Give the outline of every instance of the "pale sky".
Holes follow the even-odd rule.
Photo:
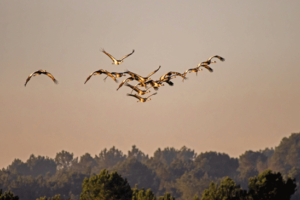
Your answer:
[[[199,153],[207,151],[224,152],[236,158],[247,150],[256,150],[277,146],[283,137],[287,137],[294,132],[300,132],[300,68],[299,64],[300,44],[300,11],[300,0],[282,1],[278,0],[252,1],[229,0],[209,1],[147,1],[133,0],[129,1],[55,0],[48,1],[32,0],[23,1],[15,0],[1,0],[0,5],[0,139],[0,167],[6,167],[16,158],[26,161],[31,154],[53,157],[59,152],[65,150],[80,156],[87,152],[94,156],[104,149],[114,146],[126,153],[134,145],[151,156],[157,148],[174,147],[178,149],[185,145]],[[167,85],[160,88],[157,95],[152,97],[152,101],[138,104],[135,98],[126,96],[131,90],[125,86],[116,92],[118,85],[111,79],[104,81],[105,75],[92,77],[86,85],[84,82],[88,75],[96,70],[103,69],[110,71],[121,72],[127,69],[143,76],[147,75],[161,65],[161,69],[151,78],[156,79],[169,71],[183,72],[214,55],[219,55],[225,58],[225,62],[218,61],[212,65],[213,73],[203,70],[197,77],[194,73],[188,74],[188,80],[183,83],[180,78],[175,78],[173,88]],[[48,70],[60,83],[56,85],[46,76],[34,76],[24,88],[24,83],[29,74],[40,69]],[[129,57],[120,65],[111,65],[112,61],[99,50],[103,48],[118,59],[135,49],[135,53]]]

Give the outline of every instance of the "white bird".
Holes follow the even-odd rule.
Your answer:
[[[84,84],[94,75],[98,75],[105,74],[112,78],[115,82],[118,82],[114,76],[112,74],[105,70],[101,69],[96,71],[95,71],[88,76]]]
[[[59,82],[53,77],[54,76],[45,70],[39,70],[37,71],[36,71],[29,75],[27,79],[26,78],[25,87],[26,85],[31,78],[32,77],[38,75],[44,74],[51,78],[54,82],[55,83],[57,84]]]
[[[136,98],[140,100],[136,102],[144,102],[152,100],[148,98],[152,96],[152,95],[156,95],[158,93],[154,93],[150,95],[148,97],[144,98],[141,97],[136,94],[132,95],[134,94],[127,94],[127,96],[131,96]]]
[[[134,50],[129,54],[123,57],[122,59],[118,60],[113,57],[113,56],[108,53],[103,49],[102,52],[104,53],[112,59],[113,63],[112,64],[118,65],[122,63],[124,59],[133,54],[134,52]]]

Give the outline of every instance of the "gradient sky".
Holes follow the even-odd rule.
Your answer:
[[[198,153],[208,151],[224,152],[236,158],[247,150],[256,150],[277,146],[282,138],[300,130],[300,37],[300,1],[293,0],[286,2],[278,0],[250,1],[231,0],[189,1],[147,1],[133,0],[129,1],[55,0],[48,1],[32,0],[22,1],[12,0],[8,1],[2,0],[0,4],[0,139],[0,167],[6,167],[16,158],[26,161],[31,154],[55,157],[56,153],[65,150],[80,156],[87,152],[93,155],[98,154],[101,150],[115,146],[126,154],[133,144],[151,157],[156,149],[168,147],[180,148],[184,145],[194,150]],[[227,61],[212,64],[214,72],[202,71],[198,75],[188,74],[189,79],[183,83],[180,78],[174,79],[174,87],[166,86],[160,88],[157,95],[152,97],[152,101],[138,104],[136,99],[125,96],[131,89],[124,87],[117,91],[118,85],[111,79],[103,80],[104,76],[94,76],[84,85],[85,80],[89,74],[98,69],[121,72],[127,69],[145,76],[162,65],[161,69],[151,78],[156,79],[170,70],[182,72],[216,54],[224,57]],[[43,68],[52,73],[59,82],[57,86],[46,76],[36,76],[24,87],[25,80],[30,73]],[[112,61],[98,49],[103,48],[118,59],[135,49],[135,53],[118,66],[112,65]]]

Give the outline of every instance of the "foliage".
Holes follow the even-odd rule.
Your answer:
[[[82,185],[82,192],[80,196],[80,200],[91,200],[96,199],[101,200],[101,199],[105,200],[109,199],[114,200],[128,200],[132,198],[132,191],[129,184],[126,179],[124,179],[116,172],[109,173],[108,171],[104,169],[100,173],[100,174],[93,176],[89,178],[85,178]]]
[[[7,191],[3,193],[1,188],[0,190],[0,200],[19,200],[19,197],[14,195],[11,191]]]
[[[233,158],[224,153],[210,152],[205,152],[198,155],[191,149],[184,147],[177,149],[170,147],[162,149],[157,149],[152,157],[145,154],[134,145],[126,156],[122,151],[114,147],[100,151],[100,153],[94,156],[88,153],[75,158],[72,152],[62,151],[56,154],[54,159],[37,155],[32,155],[24,162],[19,159],[15,159],[7,168],[0,170],[0,187],[5,191],[10,191],[17,195],[21,200],[30,200],[40,198],[52,198],[59,194],[61,199],[67,199],[78,200],[82,191],[82,183],[85,178],[90,178],[97,174],[104,169],[117,171],[122,177],[126,178],[131,186],[137,184],[139,188],[146,188],[138,190],[141,196],[150,189],[152,194],[157,197],[162,196],[166,193],[170,193],[175,198],[179,200],[186,199],[190,199],[202,197],[204,190],[209,188],[211,182],[220,187],[221,181],[228,176],[238,185],[247,190],[249,183],[249,178],[256,177],[267,169],[271,169],[281,173],[282,179],[288,180],[287,176],[296,179],[297,191],[291,196],[291,200],[296,200],[300,199],[300,134],[293,133],[288,138],[283,138],[278,147],[256,151],[246,151],[237,158]]]
[[[210,183],[209,189],[206,189],[203,194],[201,200],[238,200],[247,199],[247,193],[246,191],[241,189],[240,186],[236,185],[236,184],[231,178],[227,177],[224,179],[223,179],[219,186],[213,182]]]
[[[294,194],[296,186],[295,181],[294,179],[289,178],[285,181],[280,173],[274,173],[270,170],[266,170],[266,171],[262,173],[255,177],[249,179],[249,193],[252,197],[253,200],[281,200],[290,199],[291,195]]]
[[[149,189],[145,191],[145,189],[143,188],[139,190],[136,184],[135,188],[132,189],[132,200],[156,200],[155,194],[150,190],[152,189]]]

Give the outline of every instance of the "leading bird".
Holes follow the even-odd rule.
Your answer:
[[[134,50],[129,54],[125,56],[119,60],[115,59],[113,56],[108,53],[103,49],[102,52],[106,54],[106,55],[112,59],[113,63],[112,64],[118,65],[122,63],[124,59],[133,54],[134,52]]]
[[[54,82],[55,83],[57,84],[59,82],[53,77],[54,76],[45,70],[39,70],[37,71],[36,71],[31,74],[30,74],[26,80],[25,85],[26,86],[28,82],[31,78],[32,77],[38,75],[44,74],[51,78]]]

